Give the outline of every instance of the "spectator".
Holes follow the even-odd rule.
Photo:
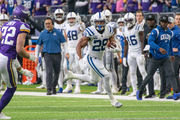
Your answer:
[[[125,10],[124,8],[124,4],[123,0],[117,0],[116,5],[116,11],[117,13],[122,12],[126,11]]]
[[[149,11],[156,12],[162,12],[163,10],[163,0],[151,0],[151,7],[150,5]]]
[[[75,4],[76,0],[67,0],[68,8],[68,12],[74,12],[75,10]]]
[[[171,0],[165,0],[163,6],[163,12],[171,12]]]
[[[31,13],[31,15],[34,15],[34,11],[33,6],[35,1],[33,0],[22,0],[22,4],[25,8],[29,9],[29,10]]]
[[[44,53],[45,64],[46,68],[46,79],[47,91],[47,95],[56,94],[56,88],[60,71],[61,55],[61,44],[65,42],[65,39],[61,32],[59,30],[55,29],[53,24],[54,24],[52,19],[48,17],[49,18],[46,18],[44,22],[45,28],[45,30],[41,32],[40,36],[38,40],[36,50],[36,55],[38,59],[39,53],[40,48],[43,44],[43,48],[42,52]],[[37,58],[36,63],[38,63],[38,60]]]
[[[172,13],[173,12],[177,12],[178,10],[178,1],[176,0],[171,0]],[[180,4],[180,3],[179,2],[179,4]]]
[[[138,9],[143,11],[144,12],[149,12],[149,8],[151,3],[151,0],[139,0],[138,3]]]
[[[101,12],[103,8],[103,4],[102,0],[91,0],[90,5],[89,13],[93,14],[97,12]]]
[[[46,5],[48,6],[48,10],[49,12],[49,9],[52,14],[56,9],[61,8],[65,5],[65,0],[46,0]]]
[[[147,70],[147,75],[138,91],[137,92],[137,100],[142,100],[142,97],[143,91],[145,87],[149,82],[152,78],[158,67],[159,68],[163,70],[166,77],[171,84],[173,88],[174,93],[173,98],[175,100],[179,99],[180,93],[178,93],[179,91],[177,84],[176,77],[175,79],[174,71],[170,62],[169,55],[171,55],[171,59],[173,59],[173,55],[171,45],[172,45],[172,41],[171,39],[173,35],[172,31],[168,29],[167,24],[168,26],[168,16],[163,15],[163,16],[160,17],[160,26],[157,26],[157,28],[153,29],[148,39],[148,42],[150,46],[150,67],[148,71]]]
[[[6,11],[10,14],[8,15],[12,15],[13,10],[17,5],[17,1],[15,0],[6,0],[7,4],[7,10],[9,11]]]
[[[137,0],[127,0],[125,6],[126,11],[129,12],[133,12],[133,13],[137,11],[138,9],[138,4]]]
[[[0,13],[3,14],[7,14],[8,13],[7,6],[7,5],[4,0],[1,0],[0,3]]]
[[[88,8],[89,10],[88,5],[88,0],[77,0],[75,5],[76,11],[77,13],[82,14],[88,14]]]
[[[47,13],[47,8],[46,1],[44,0],[35,0],[34,3],[34,12],[35,16],[44,15],[48,14]]]
[[[106,8],[103,8],[103,10],[108,9],[113,13],[117,12],[116,11],[116,0],[107,0],[104,6]]]

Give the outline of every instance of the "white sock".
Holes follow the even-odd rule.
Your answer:
[[[106,77],[103,78],[104,82],[104,88],[106,91],[110,99],[110,100],[114,100],[115,99],[111,91],[111,88],[109,82],[109,77],[110,76]]]

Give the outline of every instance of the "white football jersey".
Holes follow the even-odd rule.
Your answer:
[[[102,59],[104,52],[107,46],[107,43],[110,37],[114,34],[113,29],[109,26],[106,25],[105,28],[105,32],[104,30],[103,34],[100,34],[95,28],[95,26],[91,26],[85,29],[84,34],[84,36],[90,38],[89,42],[88,43],[88,52],[90,56],[95,57],[99,59]]]
[[[79,38],[80,35],[78,34],[82,34],[80,30],[80,28],[79,24],[74,24],[76,25],[71,26],[68,24],[66,24],[65,31],[65,32],[67,36],[68,51],[70,53],[76,53],[76,48]]]
[[[62,33],[63,35],[64,33],[63,34],[65,27],[65,22],[61,24],[57,24],[55,21],[54,25],[54,29],[55,28],[61,31]]]
[[[127,27],[124,28],[124,35],[128,43],[128,52],[141,52],[141,44],[139,36],[139,32],[142,31],[143,31],[143,30],[142,26],[138,26],[137,24],[130,30],[129,31]]]

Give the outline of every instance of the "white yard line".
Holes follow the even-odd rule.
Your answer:
[[[46,95],[46,93],[44,92],[26,92],[16,91],[15,94],[16,95],[32,96],[42,96],[55,97],[59,97],[74,98],[86,98],[101,99],[108,99],[108,95],[102,95],[86,94],[67,94],[63,93],[54,95]],[[119,95],[114,95],[116,99],[121,100],[136,100],[136,97],[123,96]],[[180,100],[175,101],[170,99],[159,99],[157,96],[156,98],[148,99],[144,99],[141,101],[169,101],[180,102]],[[3,94],[3,92],[0,92],[0,94]],[[140,100],[139,102],[141,102]]]

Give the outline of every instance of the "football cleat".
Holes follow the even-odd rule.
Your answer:
[[[136,92],[134,91],[129,95],[127,95],[131,97],[136,96]]]
[[[10,119],[12,118],[7,116],[3,113],[0,113],[0,119]]]
[[[76,94],[80,94],[80,87],[75,87],[74,92],[72,93]]]
[[[102,92],[103,91],[98,90],[96,91],[90,92],[93,94],[101,94]]]
[[[72,88],[73,90],[72,85],[67,85],[67,86],[63,91],[63,93],[72,93]]]
[[[45,89],[47,87],[43,85],[41,85],[35,88],[41,89]]]
[[[117,107],[115,108],[119,108],[123,105],[121,103],[116,100],[112,100],[111,102],[112,106]]]
[[[175,93],[173,94],[173,98],[174,100],[178,100],[180,97],[180,91],[179,93]]]
[[[63,92],[63,88],[60,87],[58,91],[56,92],[58,93],[62,93]]]
[[[138,90],[136,94],[137,101],[138,100],[142,100],[142,95],[139,90]]]

